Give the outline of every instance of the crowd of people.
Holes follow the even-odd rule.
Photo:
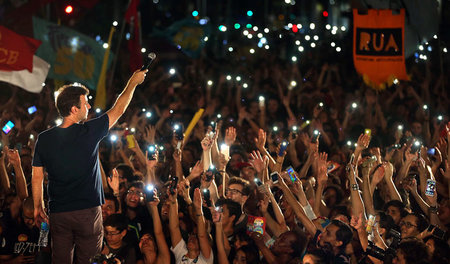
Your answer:
[[[104,237],[100,255],[94,261],[111,258],[112,263],[323,263],[449,263],[450,193],[450,126],[448,122],[448,76],[436,73],[431,63],[408,65],[412,78],[379,91],[366,87],[346,63],[299,64],[285,61],[269,55],[249,62],[235,61],[229,64],[204,57],[192,60],[175,74],[168,74],[165,67],[155,64],[148,74],[147,81],[138,87],[128,109],[100,143],[98,151],[105,199],[101,209]],[[47,247],[38,247],[39,230],[31,188],[32,161],[39,132],[55,126],[54,120],[58,117],[51,88],[46,86],[38,97],[10,87],[1,99],[1,125],[10,120],[16,125],[8,134],[2,132],[0,171],[2,201],[0,220],[0,263],[49,263],[51,240]],[[198,123],[188,132],[189,123],[199,109],[205,109]],[[88,119],[102,118],[104,109],[91,108]],[[48,204],[47,180],[44,172],[43,203]],[[109,103],[113,103],[116,90],[109,88]],[[34,104],[38,110],[31,115],[25,110]],[[76,247],[74,257],[83,253]],[[114,83],[122,82],[118,76]]]

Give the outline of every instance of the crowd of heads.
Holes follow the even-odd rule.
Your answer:
[[[172,248],[171,262],[177,258],[174,229],[178,229],[187,251],[185,258],[204,261],[247,263],[331,263],[351,261],[385,262],[367,254],[367,239],[389,252],[391,242],[396,239],[391,230],[401,232],[401,241],[394,251],[396,263],[442,263],[449,260],[447,231],[450,226],[448,128],[448,77],[432,64],[407,64],[412,79],[377,91],[364,85],[346,61],[330,65],[313,56],[310,62],[295,64],[283,60],[272,54],[244,61],[237,58],[227,62],[204,56],[179,65],[176,76],[168,74],[163,63],[153,65],[146,82],[138,87],[127,111],[100,144],[99,158],[104,172],[105,204],[101,205],[104,224],[104,253],[114,253],[128,263],[153,263],[168,256],[168,247]],[[90,108],[89,103],[71,99],[85,97],[92,101],[88,90],[81,86],[64,86],[55,99],[49,84],[38,97],[13,87],[2,92],[1,122],[12,120],[16,125],[9,134],[2,133],[3,154],[0,163],[2,177],[3,211],[10,212],[11,219],[32,229],[31,164],[34,144],[39,132],[56,125],[54,119],[67,116],[72,106]],[[180,139],[174,126],[179,126],[184,134],[194,114],[202,107],[205,111],[190,133]],[[108,101],[112,104],[124,77],[119,75],[114,78],[114,87],[108,87]],[[436,184],[434,196],[426,196],[426,179],[434,179]],[[248,220],[257,218],[264,221],[264,228],[255,230]],[[21,166],[25,183],[18,180],[17,157]],[[369,221],[369,215],[374,217],[373,232],[365,231]],[[105,113],[92,107],[88,119]],[[171,217],[175,199],[177,204],[177,222]],[[25,110],[33,104],[39,110],[30,115]],[[269,174],[279,172],[278,184]],[[205,250],[205,235],[212,253]],[[357,199],[361,199],[362,211],[358,211]],[[445,235],[440,237],[433,231],[440,229]],[[419,151],[413,151],[415,142],[419,142]],[[204,224],[197,218],[200,209]],[[292,166],[294,176],[285,171]],[[2,231],[10,227],[2,221]],[[285,150],[281,150],[283,142],[289,143]],[[197,187],[202,195],[196,197]],[[217,240],[219,229],[222,239]]]

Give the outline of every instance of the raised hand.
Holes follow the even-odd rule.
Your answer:
[[[211,137],[206,136],[206,138],[205,136],[201,142],[201,144],[203,151],[206,151],[210,149],[213,143],[213,139],[209,138]]]
[[[374,172],[373,170],[373,176],[372,181],[375,186],[384,178],[385,170],[385,166],[387,166],[388,165],[384,164],[383,165],[377,168],[376,167]]]
[[[350,223],[351,226],[357,230],[359,230],[363,229],[365,224],[363,218],[362,213],[360,213],[359,216],[352,215]]]
[[[143,136],[144,141],[145,141],[149,144],[154,144],[155,142],[155,138],[156,130],[155,126],[149,125],[148,124],[145,128],[145,130]]]
[[[182,155],[182,151],[178,149],[175,149],[172,155],[172,156],[174,160],[175,161],[181,163]]]
[[[117,169],[114,168],[112,171],[112,176],[111,176],[107,178],[108,184],[113,191],[114,194],[118,194],[119,192],[119,187],[120,183],[119,178],[119,174],[117,170]]]
[[[233,127],[228,127],[226,130],[225,134],[224,141],[226,145],[230,146],[235,142],[236,138],[236,129]]]
[[[289,135],[288,139],[289,143],[291,146],[295,146],[295,144],[297,140],[298,137],[296,133],[290,132]]]
[[[259,129],[258,136],[255,140],[256,147],[261,150],[262,149],[264,149],[267,137],[266,138],[266,133],[263,129]]]
[[[203,168],[203,160],[199,161],[198,160],[192,169],[190,173],[193,177],[197,177],[201,175],[202,174],[204,169]]]
[[[219,153],[219,162],[218,167],[217,167],[219,171],[222,171],[226,169],[226,165],[228,164],[229,158],[230,157],[226,157],[223,153]]]
[[[404,185],[406,190],[407,190],[413,194],[417,194],[418,192],[417,187],[417,183],[416,178],[415,180],[414,178],[410,181],[405,185]]]
[[[151,193],[153,199],[151,201],[147,200],[150,198],[146,197],[147,201],[147,202],[150,206],[157,207],[160,202],[160,200],[157,194],[157,190],[155,189],[153,189],[153,193]]]
[[[5,145],[5,150],[9,163],[13,165],[14,167],[19,166],[21,165],[21,161],[20,156],[18,150],[14,149],[10,149],[6,146]]]
[[[155,167],[156,167],[156,164],[157,166],[159,156],[158,151],[155,151],[155,154],[152,155],[152,159],[148,159],[147,157],[147,159],[146,163],[147,169],[151,169]],[[145,156],[148,157],[148,153],[148,151],[147,150]]]
[[[258,202],[260,212],[264,214],[265,212],[266,214],[268,206],[269,202],[269,199],[267,195],[264,195],[264,198]]]
[[[436,145],[436,149],[440,149],[439,150],[442,156],[442,159],[446,160],[448,156],[447,149],[447,140],[446,142],[445,138],[441,138],[437,143]]]
[[[358,139],[356,148],[360,150],[364,150],[364,149],[368,148],[370,141],[370,136],[368,134],[364,133],[360,135]]]
[[[418,153],[411,153],[411,147],[407,147],[405,153],[404,152],[405,157],[405,161],[409,163],[410,163],[418,159]]]
[[[324,152],[323,152],[319,154],[315,154],[313,155],[318,155],[318,162],[317,160],[318,166],[318,182],[323,185],[326,184],[327,180],[328,180],[327,169],[327,158],[328,154]]]
[[[443,160],[441,152],[439,149],[439,148],[436,147],[435,149],[435,153],[434,156],[433,154],[434,160],[432,158],[432,167],[437,169],[439,167]]]
[[[445,172],[444,169],[440,168],[440,171],[444,177],[445,178],[450,181],[450,165],[448,161],[446,159],[444,163],[445,165]]]
[[[254,152],[250,153],[251,158],[249,161],[249,162],[255,169],[258,174],[262,173],[265,167],[265,162],[263,161],[269,157],[264,157],[264,159],[259,151],[252,151]]]
[[[180,181],[179,185],[178,183],[178,188],[179,188],[182,194],[184,199],[186,202],[190,202],[191,199],[189,195],[190,185],[190,181],[187,179]]]
[[[199,188],[196,188],[194,191],[194,197],[193,204],[197,209],[201,208],[203,203],[202,198],[201,192]]]

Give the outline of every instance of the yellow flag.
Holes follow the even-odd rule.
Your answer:
[[[110,51],[112,39],[112,37],[115,31],[115,26],[112,26],[110,32],[108,40],[108,46],[106,49],[103,60],[102,65],[100,76],[97,84],[96,95],[94,105],[95,108],[99,108],[103,110],[105,109],[106,105],[106,74],[108,62]]]

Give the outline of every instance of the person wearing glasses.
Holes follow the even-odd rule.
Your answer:
[[[246,228],[248,217],[244,210],[244,206],[250,194],[251,188],[250,190],[250,185],[248,181],[244,179],[236,177],[231,177],[228,182],[228,185],[226,189],[226,198],[231,199],[231,200],[240,204],[242,213],[235,223],[236,225],[235,229],[238,230]]]
[[[402,239],[407,238],[416,237],[428,227],[428,222],[426,218],[421,214],[413,213],[411,213],[402,218],[399,224],[401,231],[401,235]]]
[[[123,213],[127,217],[130,231],[125,240],[134,245],[138,245],[143,231],[147,229],[148,225],[148,219],[151,218],[145,206],[144,183],[141,181],[134,181],[129,184],[129,187],[125,197]]]
[[[105,220],[104,225],[104,235],[106,242],[103,247],[101,254],[107,255],[112,253],[115,257],[123,263],[136,263],[136,251],[134,246],[127,243],[124,239],[127,233],[128,221],[124,215],[120,214],[112,214]]]

